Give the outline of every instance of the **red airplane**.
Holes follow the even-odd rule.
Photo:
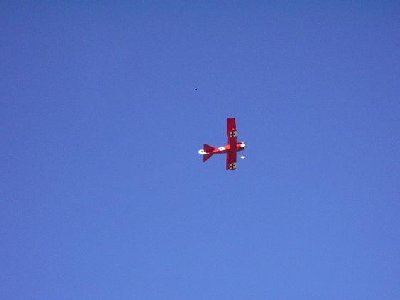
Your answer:
[[[197,152],[201,155],[203,155],[203,162],[207,161],[212,155],[217,154],[226,154],[226,170],[236,170],[237,152],[244,150],[246,146],[245,142],[237,142],[238,131],[236,129],[236,125],[235,118],[227,118],[227,138],[228,136],[227,145],[217,148],[211,146],[207,144],[203,144],[203,149],[201,149]],[[242,154],[241,158],[243,159],[246,157]]]

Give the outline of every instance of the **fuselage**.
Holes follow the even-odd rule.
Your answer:
[[[212,151],[206,152],[205,149],[200,149],[198,152],[198,153],[203,155],[208,154],[224,154],[228,152],[231,152],[232,150],[238,152],[244,150],[246,146],[244,142],[238,142],[236,145],[236,149],[232,149],[231,151],[231,146],[228,144],[224,146],[214,148]]]

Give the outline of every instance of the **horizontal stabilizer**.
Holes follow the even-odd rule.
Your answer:
[[[203,155],[203,162],[207,161],[213,154],[214,153],[211,153]]]
[[[213,149],[214,151],[215,147],[213,147],[207,144],[203,144],[203,148],[204,152],[205,152],[207,153],[203,155],[203,162],[207,161],[213,154]]]
[[[203,148],[205,152],[209,153],[213,151],[215,148],[216,147],[213,147],[207,144],[203,144]]]

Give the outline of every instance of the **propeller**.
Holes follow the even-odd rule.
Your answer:
[[[247,142],[245,141],[240,142],[246,146],[243,148],[243,154],[239,157],[244,160],[245,158],[246,160],[246,155],[244,154],[244,150],[245,150],[247,146]]]

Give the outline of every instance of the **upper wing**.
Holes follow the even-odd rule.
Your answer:
[[[238,134],[237,134],[235,118],[227,118],[227,137],[237,137]]]
[[[234,170],[236,169],[237,153],[236,151],[229,151],[225,154],[227,154],[226,159],[226,170]]]
[[[227,142],[230,146],[231,149],[236,149],[237,139],[238,133],[236,129],[236,125],[235,118],[227,118],[227,132],[228,142]]]
[[[237,133],[235,118],[227,118],[227,133],[228,143],[230,147],[230,151],[226,151],[226,170],[236,170],[237,153],[236,149],[238,132]]]

